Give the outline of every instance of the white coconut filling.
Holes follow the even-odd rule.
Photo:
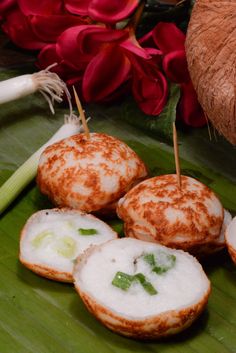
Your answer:
[[[21,258],[30,263],[46,266],[60,271],[72,273],[75,258],[91,245],[100,244],[116,237],[116,233],[103,222],[93,217],[86,215],[64,213],[45,212],[43,215],[37,218],[30,224],[21,240],[20,246],[21,254]]]
[[[126,238],[111,241],[100,247],[90,255],[82,266],[76,264],[74,273],[75,283],[82,291],[85,291],[97,301],[122,315],[132,317],[144,317],[161,313],[170,310],[180,309],[197,303],[209,289],[209,283],[200,265],[194,257],[180,250],[173,250],[160,245],[141,241],[136,239]],[[156,294],[150,294],[138,280],[133,280],[128,289],[124,290],[112,284],[118,272],[132,276],[140,273],[145,276],[146,281],[156,290]],[[161,275],[153,271],[153,266],[144,259],[146,254],[154,255],[159,267],[167,268]],[[168,257],[176,258],[170,267]]]
[[[205,199],[204,203],[210,216],[212,215],[215,216],[221,216],[222,214],[222,206],[219,200],[213,195]]]
[[[228,225],[226,229],[226,233],[225,234],[226,236],[226,240],[228,244],[232,246],[232,247],[236,249],[236,217],[234,217]]]

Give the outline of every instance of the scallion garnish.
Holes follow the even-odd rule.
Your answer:
[[[89,235],[87,236],[98,234],[98,231],[97,230],[92,228],[88,229],[84,228],[79,228],[78,231],[80,235],[86,235],[84,236]]]
[[[134,276],[130,275],[120,271],[118,271],[112,281],[112,284],[117,287],[125,291],[128,290],[132,283],[134,279]]]
[[[33,240],[31,241],[32,245],[36,248],[39,248],[42,244],[45,239],[49,239],[53,237],[53,232],[49,230],[45,230],[35,236]]]
[[[57,240],[55,248],[58,254],[66,258],[72,258],[75,256],[76,252],[76,243],[74,239],[72,237],[68,236],[65,236]]]
[[[167,254],[164,252],[160,252],[160,253],[156,255],[156,258],[153,253],[149,253],[144,255],[144,260],[152,267],[152,271],[156,273],[157,274],[162,274],[174,267],[176,260],[176,256],[171,254]]]
[[[139,273],[134,276],[140,283],[146,292],[151,295],[154,295],[158,293],[157,291],[150,282],[146,280],[146,277],[141,273]]]
[[[158,293],[156,290],[150,282],[146,280],[146,277],[141,273],[136,274],[134,275],[130,275],[120,271],[118,271],[112,281],[112,284],[117,287],[125,291],[126,291],[130,288],[131,284],[135,281],[138,281],[142,286],[147,293],[151,295],[154,295]]]
[[[144,256],[144,260],[150,265],[153,267],[156,264],[154,254],[150,253],[149,254],[145,254]]]

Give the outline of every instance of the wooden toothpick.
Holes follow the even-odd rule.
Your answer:
[[[175,122],[173,122],[173,136],[174,150],[175,162],[176,170],[178,185],[178,186],[181,191],[181,177],[180,166],[179,159],[178,142],[177,133],[176,129]]]
[[[86,120],[84,112],[80,101],[74,86],[73,85],[73,90],[74,94],[77,107],[78,110],[82,121],[83,129],[84,127],[85,134],[88,139],[90,138],[90,134],[88,126]]]

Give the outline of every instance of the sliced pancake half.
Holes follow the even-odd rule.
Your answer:
[[[58,281],[69,282],[73,281],[72,273],[74,264],[76,257],[89,247],[95,244],[100,244],[117,237],[117,233],[105,223],[92,215],[86,214],[78,210],[64,209],[49,209],[39,211],[32,215],[26,223],[21,233],[20,244],[20,252],[19,257],[21,262],[28,268],[40,275]]]
[[[177,333],[190,326],[206,306],[210,291],[210,283],[199,262],[191,255],[181,250],[174,250],[161,245],[130,238],[121,238],[90,248],[77,258],[74,270],[74,283],[76,289],[90,312],[108,328],[120,334],[139,339],[154,339]]]
[[[234,263],[236,264],[236,217],[234,217],[227,227],[226,230],[225,234],[226,244],[227,245],[228,251]]]

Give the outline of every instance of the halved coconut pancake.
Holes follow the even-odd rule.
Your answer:
[[[27,267],[36,273],[47,278],[59,281],[68,282],[73,282],[72,273],[75,259],[79,255],[87,248],[95,244],[100,244],[117,237],[117,233],[112,230],[107,224],[92,215],[86,214],[78,210],[62,209],[50,209],[37,212],[31,216],[25,225],[21,233],[20,244],[20,252],[19,257],[21,262]]]
[[[227,249],[228,247],[228,251],[234,263],[236,264],[236,217],[234,217],[227,227],[226,230],[225,234]]]
[[[85,134],[80,134],[67,138],[48,147],[42,154],[39,163],[37,181],[41,192],[47,195],[55,205],[62,207],[68,207],[81,210],[87,212],[92,212],[109,213],[111,209],[115,213],[116,204],[119,198],[123,196],[130,188],[147,176],[147,169],[145,165],[135,152],[125,143],[114,137],[105,134],[97,133],[90,133],[90,138],[87,138]]]
[[[210,291],[210,283],[199,262],[191,255],[181,250],[170,249],[161,245],[130,238],[120,238],[88,249],[82,256],[78,256],[74,271],[74,279],[75,287],[90,312],[108,328],[122,335],[140,339],[152,339],[167,336],[181,331],[189,326],[199,315],[206,306]]]
[[[153,178],[147,179],[134,187],[119,201],[117,209],[117,214],[125,223],[125,233],[127,236],[149,241],[154,241],[173,248],[179,248],[193,253],[199,255],[202,253],[211,253],[222,247],[222,243],[220,239],[224,216],[224,210],[222,204],[212,190],[197,180],[187,176],[181,176],[182,184],[181,190],[179,190],[176,175],[162,175]]]

